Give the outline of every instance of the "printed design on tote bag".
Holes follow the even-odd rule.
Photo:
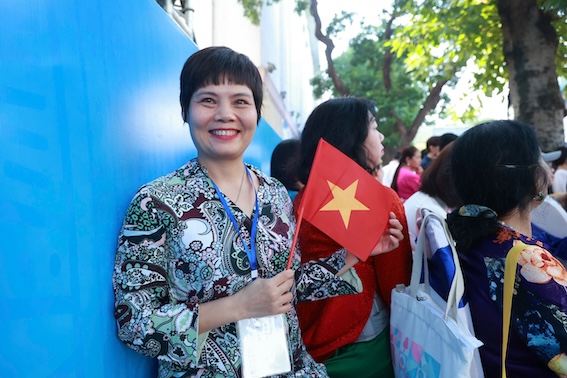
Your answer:
[[[397,327],[390,326],[390,335],[392,355],[392,361],[394,366],[394,370],[405,372],[407,378],[419,378],[423,377],[432,378],[439,378],[441,367],[440,363],[429,354],[418,344],[412,341],[402,333]]]

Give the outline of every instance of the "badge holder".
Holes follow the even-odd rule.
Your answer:
[[[244,319],[237,322],[237,330],[240,347],[242,362],[242,373],[244,378],[256,378],[286,373],[291,371],[291,361],[288,341],[287,328],[287,324],[284,313],[265,317]]]
[[[242,374],[244,378],[256,378],[291,372],[291,363],[285,314],[264,317],[244,319],[237,322],[237,335],[239,340],[242,363]],[[255,208],[250,239],[250,247],[243,241],[242,243],[250,262],[251,276],[252,281],[257,278],[255,241],[256,237],[259,210],[257,194],[255,190]],[[235,229],[240,236],[240,229],[232,212],[218,186],[211,180],[219,198]],[[246,172],[252,182],[252,177],[249,169],[245,166]]]

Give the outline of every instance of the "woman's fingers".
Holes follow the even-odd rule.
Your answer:
[[[257,279],[249,284],[241,292],[244,297],[244,302],[251,317],[259,317],[272,315],[287,312],[291,310],[291,303],[293,299],[293,295],[290,291],[294,282],[294,274],[293,270],[286,270],[269,279]]]

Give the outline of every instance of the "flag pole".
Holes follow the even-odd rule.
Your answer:
[[[309,184],[309,177],[304,188],[303,197],[301,198],[299,210],[298,217],[296,221],[296,227],[292,244],[290,251],[290,253],[286,267],[286,270],[290,269],[294,253],[296,246],[299,231],[303,217],[304,210],[307,197],[311,190],[308,190]],[[321,146],[324,142],[324,138],[320,138],[317,147],[313,161],[313,165],[317,159],[317,157],[320,153]]]
[[[302,205],[299,212],[298,217],[296,224],[296,227],[292,244],[286,267],[286,270],[290,269],[296,245],[300,227],[303,218],[303,214],[304,210],[303,201],[301,201]]]

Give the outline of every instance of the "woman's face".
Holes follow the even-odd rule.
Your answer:
[[[363,145],[367,152],[368,164],[372,167],[377,167],[381,162],[382,158],[384,154],[384,148],[382,144],[384,137],[377,129],[378,126],[375,117],[368,111],[368,128],[369,128],[367,137]]]
[[[421,153],[418,149],[411,158],[406,158],[406,163],[410,169],[416,170],[417,169],[420,167],[422,159],[421,158]]]
[[[253,95],[251,89],[244,85],[238,85],[226,83],[218,85],[207,85],[197,90],[193,95],[190,102],[188,121],[192,138],[197,149],[199,162],[205,165],[207,161],[213,160],[217,161],[224,160],[242,159],[243,154],[253,138],[256,128],[257,115]]]

